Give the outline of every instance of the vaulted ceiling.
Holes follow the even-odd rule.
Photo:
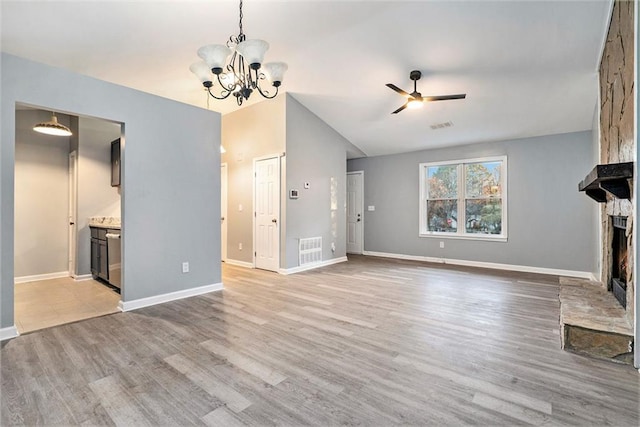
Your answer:
[[[282,87],[369,156],[412,151],[430,148],[586,130],[590,129],[597,100],[597,69],[611,5],[610,1],[305,1],[245,0],[243,26],[248,38],[263,38],[271,44],[266,61],[282,60],[290,64]],[[238,1],[9,1],[1,1],[2,51],[205,108],[208,102],[200,84],[188,69],[201,45],[224,42],[238,31]],[[406,100],[384,85],[391,82],[411,93],[410,71],[415,68],[424,74],[417,87],[425,95],[467,93],[467,99],[427,103],[422,109],[390,114]],[[233,98],[222,101],[210,100],[210,109],[226,114],[238,108]],[[447,122],[453,125],[434,130],[432,126]],[[263,101],[255,94],[250,101]]]

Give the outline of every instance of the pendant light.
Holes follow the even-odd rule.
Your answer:
[[[71,130],[67,127],[59,123],[56,116],[52,111],[52,117],[50,121],[46,122],[38,123],[33,129],[34,131],[45,134],[59,136],[71,136],[72,134]]]

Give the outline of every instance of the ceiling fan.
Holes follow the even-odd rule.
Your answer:
[[[466,99],[466,94],[447,95],[435,96],[422,96],[420,92],[417,91],[417,82],[421,77],[421,72],[417,70],[410,71],[410,78],[414,83],[414,90],[411,94],[390,83],[385,85],[398,93],[409,98],[405,104],[391,113],[396,114],[408,107],[411,108],[418,108],[422,106],[424,102],[440,101],[445,100],[462,99]]]

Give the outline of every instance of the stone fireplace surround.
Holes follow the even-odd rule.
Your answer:
[[[633,246],[634,210],[633,205],[634,179],[628,179],[629,197],[618,198],[608,194],[604,200],[599,200],[601,247],[597,281],[580,279],[560,278],[561,323],[563,348],[593,356],[632,364],[635,285],[633,274]],[[632,162],[637,148],[634,130],[634,100],[635,96],[634,65],[634,41],[635,37],[634,2],[614,0],[611,18],[599,68],[600,105],[598,110],[599,126],[599,159],[595,162],[602,165]],[[613,217],[627,217],[625,235],[627,253],[626,278],[626,310],[617,302],[612,293],[607,290],[613,274],[613,240],[614,236]]]

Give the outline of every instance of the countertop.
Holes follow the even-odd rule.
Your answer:
[[[110,229],[121,229],[121,219],[118,217],[89,217],[89,226],[92,227]]]

